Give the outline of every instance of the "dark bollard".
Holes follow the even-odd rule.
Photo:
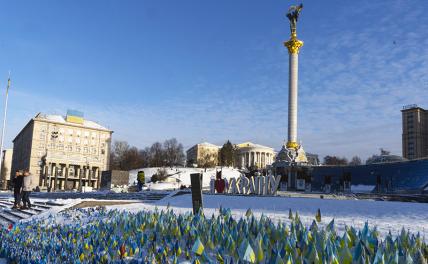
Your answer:
[[[190,175],[191,177],[191,185],[192,197],[193,213],[196,214],[203,208],[202,199],[202,174],[200,173],[195,173]]]

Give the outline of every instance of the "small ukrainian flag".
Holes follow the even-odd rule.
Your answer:
[[[200,240],[199,237],[198,237],[195,242],[192,248],[192,252],[193,252],[197,255],[201,256],[204,250],[204,246]]]

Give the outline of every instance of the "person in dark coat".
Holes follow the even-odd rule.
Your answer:
[[[23,175],[22,171],[17,170],[15,175],[14,182],[14,204],[12,208],[12,209],[16,209],[20,207],[21,199],[21,191],[23,183]]]

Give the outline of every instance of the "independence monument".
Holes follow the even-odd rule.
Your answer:
[[[290,22],[291,35],[289,40],[283,43],[288,50],[289,54],[289,84],[288,119],[288,139],[286,144],[282,148],[277,157],[277,161],[285,161],[295,163],[307,163],[307,157],[301,145],[297,140],[297,121],[298,99],[298,56],[300,48],[303,46],[303,42],[297,38],[297,28],[296,28],[299,15],[303,7],[302,4],[298,6],[291,6],[288,11],[287,16]]]

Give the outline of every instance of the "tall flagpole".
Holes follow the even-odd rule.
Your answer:
[[[4,115],[2,131],[0,145],[0,177],[4,176],[2,174],[3,151],[4,145],[3,147],[5,133],[6,121],[7,114],[8,98],[8,94],[10,86],[10,70],[7,84],[5,102]]]

